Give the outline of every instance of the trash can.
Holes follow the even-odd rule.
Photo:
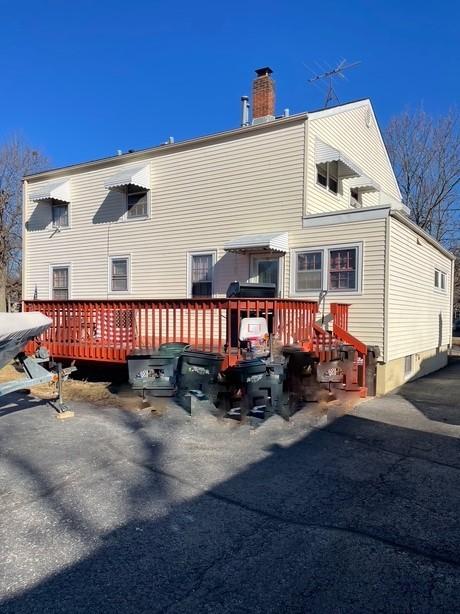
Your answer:
[[[175,374],[177,354],[172,352],[158,351],[142,348],[144,349],[134,350],[127,358],[130,384],[134,390],[147,390],[154,396],[173,396],[175,393]]]
[[[217,377],[220,371],[224,358],[222,354],[198,350],[188,349],[181,354],[179,359],[178,376],[178,382],[179,394],[183,394],[190,390],[198,390],[206,394],[209,392],[211,385],[217,381]]]
[[[158,349],[159,353],[168,354],[173,354],[176,356],[175,369],[177,371],[178,363],[179,359],[183,352],[191,348],[190,344],[182,342],[167,342],[169,343],[164,343],[160,345]]]

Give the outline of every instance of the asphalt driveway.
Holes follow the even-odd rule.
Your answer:
[[[276,418],[255,431],[206,419],[191,421],[178,407],[161,415],[77,406],[74,420],[56,421],[51,408],[25,397],[13,396],[0,409],[0,566],[1,613],[110,612],[241,613],[452,612],[458,610],[460,551],[460,362],[406,387],[399,394],[363,403],[349,415],[330,412],[328,421],[309,412],[301,412],[288,424]]]

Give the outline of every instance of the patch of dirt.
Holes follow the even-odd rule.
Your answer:
[[[132,392],[129,386],[123,386],[118,390],[112,387],[112,382],[102,381],[89,381],[70,378],[64,382],[63,389],[63,398],[65,402],[75,401],[88,403],[94,406],[104,407],[108,406],[134,410],[141,409],[145,406],[139,396]],[[30,391],[32,396],[45,400],[52,400],[56,398],[57,392],[55,383],[43,384],[32,387],[27,386],[26,380],[24,390]],[[12,363],[0,369],[0,383],[24,379],[24,373],[17,370]]]

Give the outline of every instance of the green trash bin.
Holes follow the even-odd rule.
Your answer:
[[[175,367],[175,371],[177,371],[179,359],[183,352],[191,348],[190,344],[182,342],[167,342],[169,343],[164,343],[159,346],[158,352],[166,354],[173,354],[176,356]]]

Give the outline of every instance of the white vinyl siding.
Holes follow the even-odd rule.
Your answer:
[[[390,249],[388,299],[388,360],[399,358],[448,345],[451,338],[451,298],[450,275],[446,275],[446,289],[443,291],[434,287],[435,270],[450,271],[451,261],[438,250],[397,220],[390,218]]]
[[[327,256],[328,250],[358,247],[358,272],[359,288],[358,292],[345,290],[328,292],[325,305],[325,313],[328,313],[330,302],[350,303],[350,332],[367,344],[376,345],[383,351],[384,335],[384,295],[385,219],[374,220],[309,228],[290,234],[290,260],[292,267],[287,260],[286,278],[287,282],[286,296],[307,298],[318,301],[319,289],[309,292],[295,292],[295,258],[297,253],[322,251]],[[328,271],[327,264],[323,263],[324,275]],[[340,243],[336,242],[340,236]]]
[[[25,219],[30,222],[25,239],[25,274],[24,297],[32,300],[36,283],[39,297],[48,292],[48,266],[53,253],[63,254],[73,262],[73,297],[84,299],[105,299],[110,292],[107,268],[108,254],[132,254],[131,295],[135,298],[183,298],[187,296],[187,253],[191,251],[206,252],[217,250],[214,295],[225,296],[228,285],[237,278],[247,281],[250,275],[250,263],[248,255],[225,253],[223,244],[247,233],[290,232],[301,228],[303,180],[304,122],[300,120],[283,126],[265,127],[240,135],[234,135],[197,146],[191,145],[169,151],[165,148],[144,157],[150,161],[151,175],[150,199],[155,203],[155,214],[147,218],[123,222],[126,211],[126,194],[115,190],[106,190],[103,183],[123,167],[123,157],[108,164],[104,162],[97,168],[78,170],[71,174],[72,190],[72,228],[66,233],[41,232],[40,204],[28,201]],[[38,178],[30,182],[29,191],[39,182]]]
[[[342,152],[362,169],[364,173],[378,183],[383,191],[399,201],[399,194],[396,182],[374,118],[373,117],[368,128],[369,107],[366,103],[362,105],[330,116],[315,118],[315,114],[311,114],[308,124],[308,157],[306,167],[306,214],[311,214],[350,208],[350,188],[346,179],[339,180],[338,194],[326,189],[317,183],[317,166],[315,162],[315,140],[319,139]],[[366,207],[380,204],[378,192],[369,192],[361,195],[362,205]]]

